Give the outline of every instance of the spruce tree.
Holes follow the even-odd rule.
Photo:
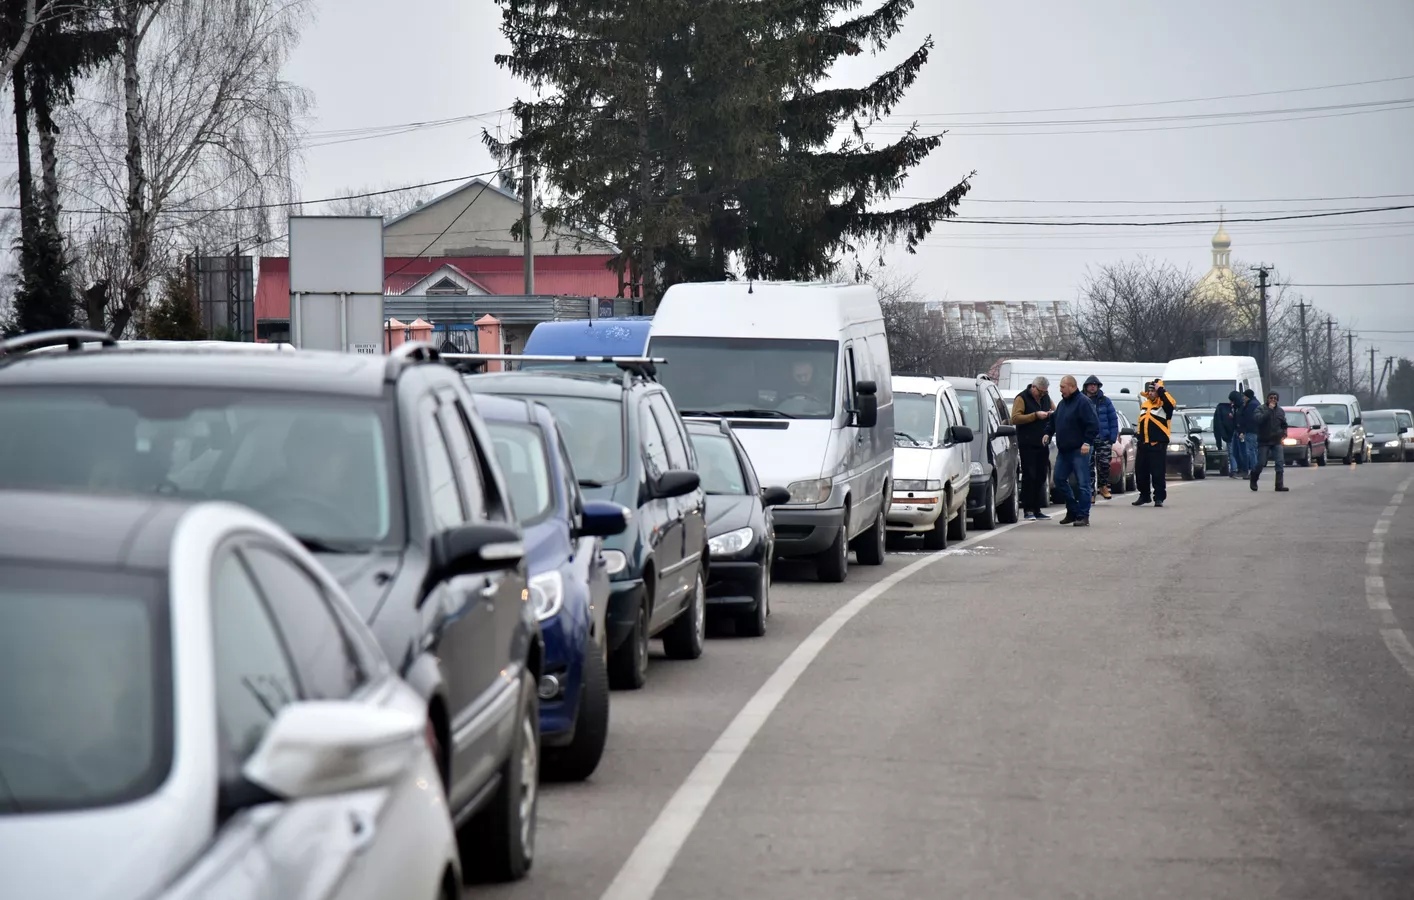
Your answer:
[[[13,330],[18,333],[75,327],[77,303],[64,244],[53,227],[41,217],[38,226],[27,236],[16,241],[20,259],[20,282],[14,298]]]

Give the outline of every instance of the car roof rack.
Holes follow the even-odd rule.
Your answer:
[[[61,329],[35,332],[22,335],[0,342],[0,359],[24,354],[32,351],[58,347],[65,347],[69,353],[82,350],[85,344],[96,343],[105,348],[118,346],[119,341],[107,332],[79,329]]]
[[[608,363],[612,363],[625,372],[626,379],[630,376],[656,382],[657,366],[667,362],[666,358],[638,356],[570,355],[488,354],[473,354],[447,353],[440,356],[441,360],[462,364],[469,364],[478,371],[484,372],[486,363],[495,361],[512,362]]]
[[[901,377],[907,377],[926,378],[936,380],[945,380],[943,376],[934,373],[926,372],[898,371],[892,371],[890,375]]]
[[[428,363],[439,363],[444,357],[435,345],[425,341],[412,341],[400,345],[389,352],[384,373],[384,382],[390,384],[396,383],[402,371],[411,366]]]

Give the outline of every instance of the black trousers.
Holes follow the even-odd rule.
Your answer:
[[[1034,447],[1021,445],[1020,452],[1022,470],[1021,505],[1024,512],[1040,512],[1046,495],[1049,464],[1048,448],[1044,446]]]
[[[1136,476],[1138,485],[1139,499],[1151,499],[1157,502],[1163,502],[1166,498],[1166,478],[1167,444],[1141,444],[1137,447],[1136,458]]]

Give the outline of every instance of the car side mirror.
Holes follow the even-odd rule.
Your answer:
[[[763,506],[770,507],[787,504],[791,501],[791,496],[790,492],[787,488],[779,486],[766,487],[761,489],[761,501]]]
[[[438,580],[447,580],[454,577],[487,573],[515,568],[521,563],[525,551],[521,533],[515,525],[486,522],[456,526],[433,536],[431,543],[431,574]]]
[[[690,470],[668,470],[658,477],[653,486],[653,496],[658,499],[669,499],[685,495],[698,489],[700,485],[700,477],[698,473]]]
[[[624,533],[632,519],[632,511],[622,505],[607,501],[592,500],[584,502],[580,516],[580,524],[575,533],[575,537],[608,537]]]
[[[1002,437],[1008,437],[1015,436],[1017,432],[1015,426],[1008,424],[1001,424],[996,430],[995,435]]]
[[[1137,432],[1133,427],[1126,427],[1120,430],[1120,434],[1123,436],[1135,436]]]
[[[1363,425],[1363,421],[1362,417],[1358,416],[1352,420],[1352,426],[1359,426]]]
[[[878,409],[877,386],[873,380],[862,380],[855,383],[855,412],[854,423],[855,427],[871,428],[876,426],[878,419]]]
[[[290,703],[280,710],[256,750],[243,767],[242,776],[252,787],[250,802],[269,801],[259,796],[264,790],[278,798],[293,800],[380,788],[403,776],[425,748],[425,718],[417,714],[350,701],[306,701]]]
[[[1191,433],[1195,435],[1200,435],[1206,433],[1207,429],[1202,426],[1198,426],[1191,429]]]
[[[954,425],[949,430],[949,435],[952,441],[957,443],[970,444],[974,438],[974,431],[970,427],[963,425]]]

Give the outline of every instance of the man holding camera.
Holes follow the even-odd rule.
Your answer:
[[[1137,436],[1136,469],[1139,497],[1132,505],[1141,506],[1153,502],[1156,508],[1162,507],[1166,499],[1166,474],[1167,450],[1170,439],[1172,419],[1176,403],[1164,386],[1161,378],[1146,383],[1142,397]]]

